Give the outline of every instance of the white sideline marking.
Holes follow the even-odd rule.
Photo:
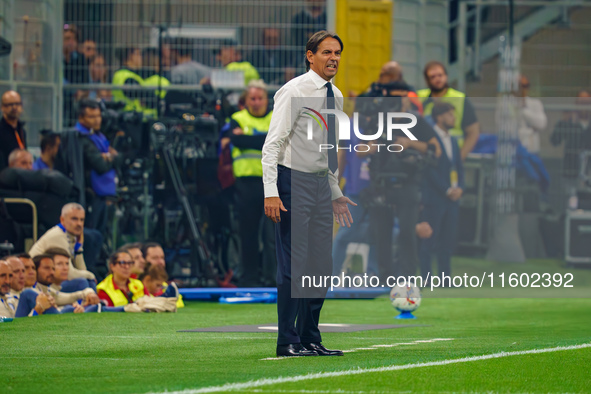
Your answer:
[[[213,386],[196,389],[189,389],[173,392],[166,392],[166,394],[196,394],[240,390],[248,389],[276,384],[295,382],[324,378],[363,374],[377,372],[385,372],[436,366],[442,366],[452,364],[478,361],[522,355],[546,353],[587,348],[591,348],[591,343],[559,347],[509,352],[501,352],[492,354],[429,362],[400,365],[393,365],[376,368],[357,369],[329,372],[322,372],[302,375],[272,378],[266,378],[240,383],[230,383],[219,386]]]
[[[351,353],[355,352],[359,350],[375,350],[378,348],[388,348],[395,347],[403,345],[414,345],[422,343],[431,343],[439,341],[448,341],[455,340],[452,338],[436,338],[428,340],[417,340],[412,342],[404,343],[387,344],[379,345],[373,345],[370,347],[364,347],[356,348],[348,350],[343,350],[343,353]],[[260,361],[271,361],[285,359],[294,359],[291,357],[269,357],[260,359]]]

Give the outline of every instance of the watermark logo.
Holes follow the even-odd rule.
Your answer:
[[[378,113],[378,129],[374,134],[362,133],[359,128],[359,112],[354,113],[352,122],[348,115],[340,110],[332,109],[322,109],[318,111],[308,107],[302,107],[311,112],[304,112],[309,118],[307,124],[307,140],[313,140],[314,132],[314,120],[318,125],[321,131],[328,130],[328,125],[324,115],[334,115],[339,125],[338,129],[339,131],[338,137],[339,141],[351,140],[351,127],[356,137],[362,141],[376,141],[382,138],[385,129],[386,135],[386,140],[391,141],[396,138],[394,131],[399,130],[411,140],[416,141],[417,139],[410,129],[417,125],[417,118],[413,113],[397,112],[389,112],[384,115],[382,112]],[[330,144],[320,144],[320,151],[324,150],[335,149],[339,150],[344,149],[348,150],[355,149],[355,151],[365,151],[366,146],[368,150],[370,145],[362,144],[347,147],[345,146],[339,146],[335,147]],[[395,151],[388,149],[389,151],[394,152],[402,151],[402,146],[393,143],[401,149]],[[410,122],[400,123],[402,120],[410,120]],[[386,125],[384,125],[384,119],[386,119]]]

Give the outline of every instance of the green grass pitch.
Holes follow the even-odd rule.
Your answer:
[[[271,304],[231,305],[191,302],[176,314],[95,314],[52,316],[18,319],[11,323],[0,323],[0,370],[1,392],[28,393],[137,393],[209,389],[218,386],[217,392],[299,392],[308,393],[483,392],[591,392],[591,347],[542,353],[515,355],[459,363],[454,360],[475,356],[591,344],[591,300],[583,298],[497,299],[424,298],[413,323],[425,325],[420,327],[347,333],[328,333],[322,336],[327,347],[349,350],[367,348],[347,353],[342,357],[321,357],[274,360],[262,360],[275,355],[275,333],[211,333],[177,332],[198,327],[272,323],[276,321],[276,306]],[[399,324],[387,297],[371,300],[327,300],[321,318],[323,323]],[[345,371],[409,365],[450,360],[450,364],[410,367],[352,374]],[[327,372],[337,374],[309,379],[300,376]],[[448,341],[420,342],[435,338],[454,339]],[[234,387],[227,384],[252,382]],[[373,347],[376,345],[397,345],[392,347]]]

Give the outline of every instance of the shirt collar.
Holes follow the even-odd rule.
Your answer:
[[[327,82],[325,79],[320,76],[314,71],[311,68],[308,72],[312,81],[315,85],[317,89],[319,89],[324,88]],[[331,81],[328,81],[332,83],[332,78]]]
[[[436,123],[433,127],[434,129],[440,137],[445,138],[451,137],[450,136],[449,132],[447,132],[439,127]]]
[[[79,122],[77,122],[75,128],[79,131],[84,134],[89,134],[91,133],[90,129],[89,129],[85,127]]]

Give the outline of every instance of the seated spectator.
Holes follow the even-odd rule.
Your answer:
[[[139,241],[138,243],[127,244],[122,247],[121,250],[125,250],[132,256],[134,264],[131,269],[132,273],[130,277],[136,279],[144,272],[146,264],[142,250],[142,245]]]
[[[97,55],[97,45],[95,41],[89,38],[88,38],[84,40],[84,41],[79,47],[79,53],[82,53],[87,61],[92,61]]]
[[[262,46],[251,54],[252,63],[259,71],[261,78],[268,84],[274,84],[281,85],[290,79],[286,72],[286,67],[291,66],[293,61],[286,50],[281,47],[280,29],[276,28],[263,28]],[[291,74],[296,71],[290,70]]]
[[[95,282],[95,275],[91,272],[87,270],[83,254],[85,210],[80,204],[74,203],[68,203],[62,209],[60,219],[60,223],[49,230],[34,244],[29,253],[34,258],[45,253],[49,249],[55,247],[67,250],[72,257],[70,260],[69,279],[82,278]]]
[[[105,278],[102,282],[97,285],[98,295],[100,299],[105,301],[108,306],[122,306],[136,301],[142,297],[149,294],[145,291],[144,286],[140,280],[131,278],[131,268],[134,264],[131,255],[126,251],[117,251],[109,258],[109,269],[111,274]]]
[[[25,269],[25,288],[29,288],[35,285],[37,275],[34,263],[31,257],[28,253],[23,253],[16,256],[23,262]]]
[[[12,151],[9,156],[8,160],[9,164],[9,168],[18,168],[28,170],[33,170],[33,158],[32,154],[27,151],[28,150],[18,148]]]
[[[160,244],[154,242],[144,243],[142,250],[146,264],[154,265],[154,266],[158,265],[164,268],[166,267],[165,255],[163,250]],[[166,293],[167,289],[169,285],[167,282],[163,282],[161,291],[152,294],[156,296],[161,296]],[[184,307],[184,303],[180,294],[178,297],[177,307],[180,308]]]
[[[219,61],[222,67],[229,71],[244,71],[244,84],[247,85],[252,80],[260,79],[259,73],[253,65],[246,61],[242,61],[242,55],[234,42],[225,42],[221,47],[216,55],[217,60]]]
[[[93,84],[105,84],[108,82],[107,77],[107,70],[105,60],[103,56],[98,53],[92,60],[89,65],[90,83]],[[112,99],[111,90],[98,89],[100,90],[93,90],[89,91],[88,96],[89,99],[98,99],[108,101]]]
[[[9,256],[5,260],[9,265],[13,273],[13,278],[11,282],[11,295],[18,298],[25,287],[25,268],[23,263],[18,257],[14,256]]]
[[[3,260],[0,260],[0,316],[9,317],[15,317],[16,307],[18,302],[11,293],[11,284],[13,280],[13,274],[12,270],[7,262]]]
[[[83,301],[82,306],[93,305],[100,303],[100,301],[94,290],[88,286],[88,282],[83,280],[74,280],[69,282],[73,282],[77,281],[79,285],[77,286],[76,291],[69,292],[64,290],[62,285],[68,282],[68,276],[70,267],[70,256],[68,251],[60,248],[50,248],[45,253],[51,256],[54,262],[54,273],[53,282],[49,287],[57,292],[54,297],[58,307],[69,305],[78,301]]]
[[[171,82],[174,84],[197,85],[203,82],[205,78],[209,78],[211,74],[211,69],[204,65],[193,60],[192,55],[194,50],[189,39],[180,39],[176,50],[177,58],[177,64],[171,70]]]
[[[50,169],[54,169],[54,163],[58,153],[61,141],[60,135],[50,130],[45,129],[40,132],[42,136],[41,141],[41,156],[33,163],[32,168],[33,170]]]
[[[163,284],[168,280],[168,276],[163,266],[159,265],[153,265],[149,263],[145,266],[145,270],[139,277],[143,284],[145,289],[149,295],[156,296],[163,293]],[[174,288],[171,285],[169,288],[170,289]]]
[[[50,255],[41,254],[33,258],[37,274],[37,279],[35,285],[31,288],[23,290],[19,298],[18,305],[16,309],[15,317],[19,317],[34,316],[44,314],[59,314],[60,312],[57,308],[52,292],[48,287],[53,283],[54,275],[54,262]]]

